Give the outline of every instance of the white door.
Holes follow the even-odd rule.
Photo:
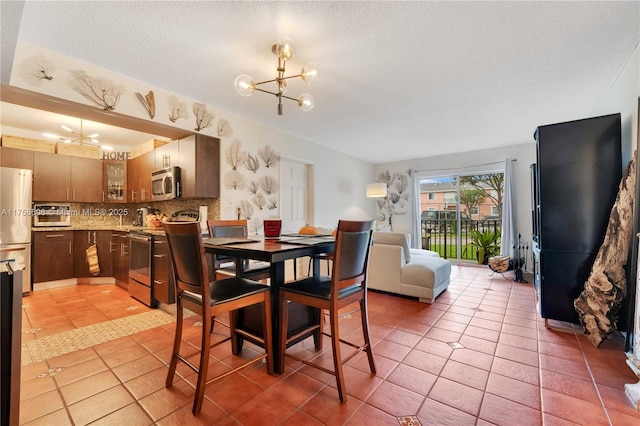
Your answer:
[[[282,233],[296,233],[300,228],[309,223],[309,165],[302,162],[285,159],[281,159],[280,164],[280,172],[281,182],[280,215],[282,222]]]

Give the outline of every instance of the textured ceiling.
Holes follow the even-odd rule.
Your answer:
[[[631,54],[640,37],[640,2],[201,2],[108,2],[26,1],[18,38],[255,120],[325,146],[374,163],[379,163],[530,142],[536,125],[589,117]],[[275,41],[287,37],[295,41],[298,53],[288,64],[289,71],[297,71],[306,61],[316,64],[321,78],[311,86],[290,80],[288,96],[309,92],[316,98],[316,107],[308,113],[300,112],[293,102],[285,101],[283,117],[276,114],[276,98],[258,93],[247,99],[236,94],[233,83],[238,74],[249,74],[260,80],[274,78],[276,61],[269,48]]]

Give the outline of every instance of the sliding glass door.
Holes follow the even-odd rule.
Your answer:
[[[452,175],[436,177],[419,178],[420,227],[422,248],[438,252],[441,257],[461,262],[482,263],[483,259],[478,259],[479,254],[499,254],[504,175],[501,171],[493,173],[470,175]]]

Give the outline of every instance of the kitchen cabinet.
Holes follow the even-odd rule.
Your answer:
[[[155,170],[173,166],[179,166],[179,141],[174,141],[165,145],[155,148],[154,152],[155,160]]]
[[[33,201],[64,201],[87,202],[102,202],[102,167],[101,160],[34,151],[34,164]]]
[[[73,266],[73,231],[41,231],[39,232],[34,232],[33,245],[33,255],[34,261],[33,268],[33,283],[73,278],[74,271]]]
[[[179,141],[179,163],[177,164],[181,169],[181,176],[182,198],[218,198],[220,191],[220,140],[212,137],[200,134],[194,134]]]
[[[73,256],[74,278],[85,278],[97,276],[104,277],[109,277],[113,276],[113,263],[111,253],[112,231],[88,231],[74,231],[73,242]],[[91,245],[96,245],[97,249],[100,272],[98,275],[93,275],[89,270],[89,265],[87,260],[86,251]]]
[[[175,303],[175,293],[173,281],[173,276],[171,271],[168,244],[165,236],[154,236],[153,255],[152,263],[153,297],[159,302],[166,304],[171,304]]]
[[[127,202],[127,162],[123,160],[103,160],[103,175],[102,179],[103,187],[103,200],[108,203],[123,203]]]
[[[111,234],[111,240],[109,250],[111,254],[112,268],[112,273],[117,285],[126,289],[128,289],[129,252],[128,232],[113,231]]]
[[[133,203],[138,202],[146,202],[151,201],[151,174],[155,167],[155,152],[151,151],[134,158],[127,161],[127,179],[128,201]]]
[[[6,147],[0,147],[0,166],[5,167],[33,170],[33,164],[34,158],[33,151],[29,150]]]

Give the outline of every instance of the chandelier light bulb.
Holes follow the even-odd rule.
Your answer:
[[[235,86],[238,93],[242,96],[250,96],[254,93],[256,89],[256,85],[255,81],[251,76],[247,75],[241,75],[236,78],[235,82]]]
[[[314,108],[315,102],[315,101],[312,95],[308,94],[305,93],[300,96],[297,101],[298,101],[298,106],[300,107],[302,111],[307,112]]]
[[[314,65],[311,63],[304,65],[301,71],[301,77],[305,82],[310,83],[314,82],[318,80],[318,72]]]
[[[295,46],[293,42],[289,39],[285,39],[275,44],[272,48],[272,52],[276,55],[281,59],[286,61],[293,58],[295,55]]]

